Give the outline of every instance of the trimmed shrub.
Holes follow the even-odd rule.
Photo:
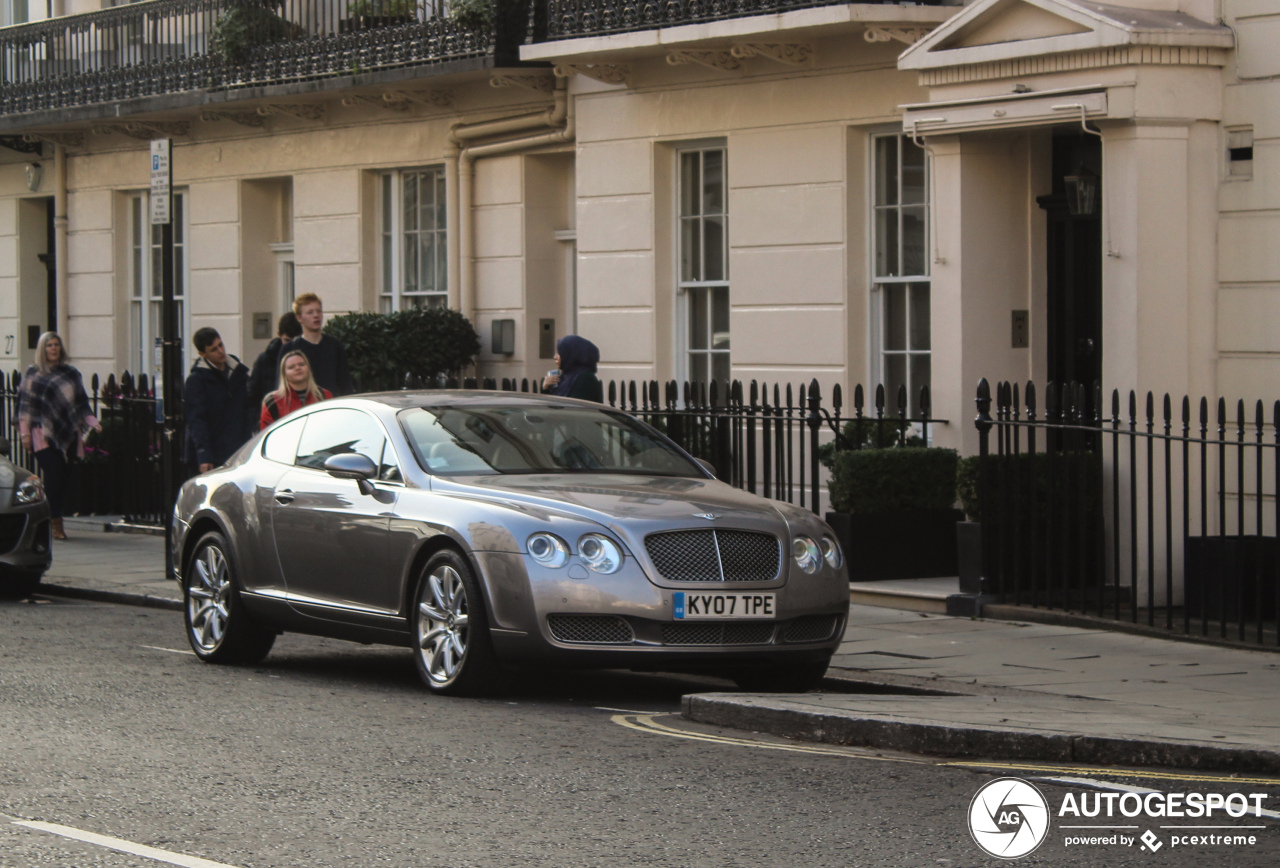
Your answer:
[[[1098,500],[1101,465],[1099,456],[1092,452],[1070,452],[1050,453],[1038,452],[1004,456],[988,455],[989,483],[998,495],[1002,485],[1016,486],[1009,512],[1026,520],[1032,518],[1041,523],[1046,522],[1052,497],[1062,509],[1064,492],[1071,487],[1073,497],[1086,504],[1086,514],[1092,516],[1101,510]],[[970,521],[984,521],[982,503],[979,496],[980,456],[970,456],[958,461],[956,488],[961,507]],[[993,521],[999,516],[988,516],[986,520]]]
[[[325,324],[324,331],[343,342],[351,369],[364,391],[402,388],[407,373],[428,383],[439,375],[456,375],[472,364],[480,349],[480,339],[468,319],[459,312],[443,308],[419,308],[386,314],[358,312],[332,318]]]
[[[958,454],[955,450],[938,448],[898,448],[839,451],[834,454],[830,491],[833,511],[862,514],[919,510],[952,509],[955,504]]]

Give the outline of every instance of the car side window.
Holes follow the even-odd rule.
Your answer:
[[[290,465],[294,464],[296,452],[300,437],[307,419],[303,417],[287,423],[273,430],[266,438],[262,448],[262,453],[268,460]]]
[[[340,454],[360,454],[367,457],[382,470],[378,478],[386,478],[383,454],[387,450],[383,430],[373,418],[358,410],[343,408],[317,411],[307,416],[307,424],[298,445],[296,465],[320,469],[329,457]]]

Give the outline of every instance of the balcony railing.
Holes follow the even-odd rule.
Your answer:
[[[466,26],[449,15],[449,0],[430,0],[414,7],[413,0],[147,0],[100,11],[0,29],[0,115],[66,108],[196,90],[238,88],[289,83],[406,66],[433,65],[494,53],[494,29],[484,24]]]
[[[547,0],[547,40],[559,40],[644,30],[778,13],[807,8],[849,4],[849,0]],[[957,0],[921,0],[911,5],[934,6],[958,5]],[[894,0],[856,0],[869,5],[900,5]]]

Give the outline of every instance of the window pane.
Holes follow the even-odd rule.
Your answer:
[[[910,358],[910,373],[911,391],[910,412],[913,418],[921,418],[920,397],[920,388],[930,386],[931,366],[931,356],[927,354],[912,354]]]
[[[393,176],[389,174],[382,176],[381,192],[382,198],[382,229],[384,233],[391,231],[392,225],[392,216],[393,198],[392,189]]]
[[[897,396],[899,387],[906,385],[906,356],[900,354],[884,355],[884,377],[886,414],[897,412]]]
[[[718,287],[711,289],[712,347],[717,350],[728,350],[730,346],[730,315],[729,292],[727,287]]]
[[[384,233],[382,240],[382,293],[390,295],[393,290],[393,237],[388,233]]]
[[[185,298],[185,279],[186,271],[184,262],[185,258],[185,253],[183,248],[179,247],[175,247],[173,256],[174,278],[174,290],[175,298]]]
[[[711,281],[716,280],[722,280],[726,278],[724,217],[708,217],[703,222],[705,251],[703,280]]]
[[[435,290],[434,282],[436,273],[434,234],[423,232],[419,237],[419,243],[420,259],[419,263],[421,278],[419,284],[420,290]]]
[[[420,195],[419,208],[419,228],[426,230],[435,230],[436,209],[434,199],[434,186],[432,173],[418,174]]]
[[[875,138],[875,205],[892,205],[898,203],[897,190],[898,179],[897,156],[897,136],[885,136]]]
[[[690,354],[690,380],[697,382],[705,382],[707,379],[707,362],[706,355],[702,353]]]
[[[418,287],[418,249],[416,239],[413,234],[407,234],[403,236],[404,245],[403,260],[403,292],[415,291]]]
[[[173,233],[175,244],[181,244],[185,243],[184,227],[184,216],[185,194],[175,192],[172,196],[172,212],[171,219],[173,227]]]
[[[722,382],[727,382],[730,378],[730,363],[729,354],[725,353],[714,353],[712,356],[712,378],[717,381]]]
[[[436,214],[436,227],[443,230],[447,227],[447,193],[444,173],[440,171],[435,172],[436,186],[435,200]]]
[[[440,292],[446,292],[448,287],[447,264],[447,244],[446,235],[442,232],[437,234],[436,243],[436,274],[435,289]]]
[[[898,250],[898,213],[896,209],[877,209],[875,216],[875,243],[876,277],[895,276],[899,275]]]
[[[681,220],[681,281],[697,281],[702,279],[702,274],[700,254],[701,244],[701,221],[695,218]]]
[[[404,223],[402,229],[405,233],[418,229],[418,211],[417,176],[412,174],[406,174],[403,179],[403,205],[402,210]]]
[[[681,169],[680,174],[681,196],[680,215],[685,216],[697,215],[701,189],[700,164],[700,152],[683,152],[681,156]]]
[[[922,204],[927,202],[926,177],[925,170],[925,151],[913,143],[910,139],[903,137],[902,142],[902,200],[904,204]]]
[[[334,409],[318,412],[309,417],[298,446],[297,464],[312,467],[321,467],[326,459],[332,455],[353,453],[365,455],[377,464],[381,462],[384,440],[380,427],[371,417],[359,411],[344,409]]]
[[[708,319],[707,312],[708,292],[704,289],[689,290],[689,307],[690,311],[689,332],[689,348],[694,349],[707,349]]]
[[[717,150],[704,152],[703,171],[704,171],[703,214],[725,214],[724,200],[724,151]]]
[[[162,276],[163,272],[161,259],[162,255],[162,251],[157,247],[153,247],[151,251],[151,288],[150,290],[152,298],[160,298],[162,295]]]
[[[922,205],[902,208],[902,275],[922,275],[928,273],[926,262],[926,234],[925,209]]]
[[[905,291],[902,286],[886,286],[881,289],[883,300],[883,348],[888,351],[900,351],[906,349],[906,323],[907,317]]]
[[[143,329],[142,306],[141,302],[131,302],[130,307],[131,327],[134,343],[134,358],[132,364],[132,370],[137,371],[145,370],[142,366],[145,338]]]
[[[910,340],[909,349],[914,350],[930,350],[930,288],[928,283],[910,284]]]

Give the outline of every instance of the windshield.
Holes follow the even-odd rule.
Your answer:
[[[655,476],[703,477],[701,469],[639,422],[621,413],[586,408],[540,406],[532,407],[464,408],[453,407],[417,408],[402,411],[398,417],[421,466],[433,475],[502,473],[508,474],[558,472],[585,473],[618,473]]]

